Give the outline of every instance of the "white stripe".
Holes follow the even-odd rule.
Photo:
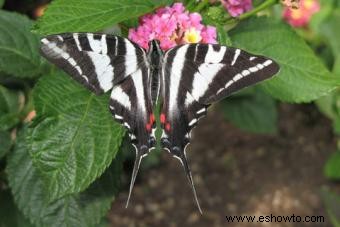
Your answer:
[[[257,58],[253,56],[248,59],[251,61],[252,61],[256,59]]]
[[[226,51],[226,47],[222,45],[219,51],[216,51],[214,50],[212,45],[208,45],[208,49],[207,53],[205,57],[205,63],[217,63],[221,62],[223,58]]]
[[[41,42],[44,44],[48,44],[49,42],[49,40],[45,38],[41,39]]]
[[[178,49],[173,59],[173,62],[171,68],[172,68],[172,72],[169,79],[170,79],[169,92],[170,93],[169,98],[169,112],[170,116],[168,117],[172,118],[173,111],[171,110],[176,110],[177,108],[177,99],[179,88],[180,81],[182,73],[182,70],[184,66],[184,62],[183,59],[185,59],[186,52],[189,45],[184,45]]]
[[[143,75],[141,69],[138,70],[129,77],[132,78],[134,85],[134,86],[136,90],[137,100],[137,104],[139,108],[137,109],[141,110],[144,115],[143,117],[145,118],[146,116],[145,102],[143,80]]]
[[[244,70],[241,72],[242,76],[246,76],[250,74],[251,74],[249,70]]]
[[[235,52],[233,60],[231,64],[232,65],[234,65],[239,56],[241,51],[239,50],[241,49],[236,49]]]
[[[74,39],[76,44],[79,51],[82,51],[81,44],[80,46],[79,38],[77,33],[74,33],[73,36]]]
[[[117,56],[118,52],[118,39],[116,36],[115,41],[115,51],[114,55]]]
[[[61,50],[61,57],[65,59],[66,60],[67,60],[71,57],[70,56],[68,53],[64,52]]]
[[[58,35],[56,36],[58,40],[63,41],[63,40],[62,36]]]
[[[72,58],[69,58],[68,61],[72,66],[76,66],[77,65],[76,61]]]
[[[88,84],[89,81],[86,75],[82,75],[82,78],[84,78]]]
[[[88,56],[90,57],[95,68],[95,70],[100,86],[104,91],[105,92],[111,89],[112,88],[113,74],[113,68],[110,63],[110,59],[109,56],[100,54],[93,52],[87,52]]]
[[[203,108],[199,110],[195,113],[200,114],[206,111],[206,110],[207,109]]]
[[[258,65],[256,67],[261,70],[262,69],[264,68],[264,65],[260,64],[256,64]]]
[[[114,88],[111,93],[111,99],[112,99],[116,101],[126,108],[126,109],[131,110],[131,102],[129,96],[123,91],[121,87],[118,86]]]
[[[238,74],[234,76],[233,81],[235,82],[242,78],[243,76],[240,74]]]
[[[125,70],[126,74],[124,75],[128,75],[136,71],[137,69],[137,62],[136,49],[129,41],[125,40],[126,53],[125,58],[125,65],[126,69]]]
[[[119,115],[115,114],[114,116],[115,118],[120,120],[124,118],[123,117]]]
[[[204,63],[199,66],[199,71],[194,74],[194,78],[192,86],[193,88],[191,93],[193,97],[195,100],[199,100],[199,98],[203,96],[209,87],[209,85],[213,80],[217,74],[224,65],[222,64],[206,64]]]
[[[263,64],[264,66],[268,66],[273,62],[271,60],[268,60],[264,62]]]
[[[79,66],[75,66],[75,68],[81,76],[82,72],[82,71],[80,67]]]
[[[87,36],[89,44],[92,50],[97,53],[100,53],[102,49],[101,46],[101,41],[97,40],[94,39],[94,35],[92,33],[88,33]]]
[[[103,34],[101,40],[101,47],[102,51],[101,49],[102,54],[107,54],[107,47],[106,36],[107,35]]]
[[[225,87],[221,88],[217,91],[216,95],[217,93],[217,95],[222,92],[225,88],[223,88]]]
[[[197,119],[195,117],[194,119],[190,121],[188,125],[190,126],[194,125],[197,121]]]
[[[130,129],[130,125],[126,122],[125,121],[123,125],[127,128]]]
[[[195,101],[194,99],[188,91],[186,94],[185,104],[187,108],[189,105]]]
[[[232,80],[230,80],[225,86],[225,88],[227,88],[232,84],[235,82]]]
[[[196,60],[198,50],[199,46],[199,44],[197,44],[195,48],[195,53],[193,62],[197,61]]]
[[[248,69],[250,72],[257,72],[258,70],[258,68],[256,67],[252,67]]]

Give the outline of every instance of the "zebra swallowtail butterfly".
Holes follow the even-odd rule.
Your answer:
[[[69,74],[77,81],[97,95],[102,94],[112,89],[109,104],[109,109],[116,121],[120,122],[128,130],[131,141],[136,151],[136,157],[126,207],[128,203],[141,161],[155,146],[156,142],[155,132],[156,126],[155,111],[157,100],[161,103],[161,113],[159,119],[162,128],[161,147],[168,151],[181,162],[191,186],[198,207],[201,212],[185,151],[190,140],[192,128],[196,125],[199,119],[206,115],[207,108],[214,102],[218,101],[241,89],[271,77],[279,71],[279,65],[267,57],[253,55],[242,50],[215,44],[186,44],[174,47],[164,52],[160,49],[159,41],[154,40],[149,42],[149,51],[145,50],[129,40],[118,36],[105,34],[83,33],[64,33],[66,34],[51,35],[42,39],[41,52],[43,56]]]

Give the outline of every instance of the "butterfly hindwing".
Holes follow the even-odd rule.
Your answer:
[[[152,105],[150,92],[147,85],[148,85],[150,78],[148,67],[142,66],[139,69],[113,88],[111,93],[110,102],[110,110],[115,120],[125,126],[128,131],[131,140],[136,152],[136,156],[130,187],[129,197],[127,203],[127,206],[137,174],[142,158],[148,154],[151,149],[153,149],[156,143],[156,139],[154,133],[156,125]]]
[[[76,80],[96,94],[101,94],[109,90],[117,83],[137,70],[140,64],[144,62],[145,51],[137,45],[127,39],[117,36],[105,34],[87,33],[66,33],[47,36],[41,40],[41,52],[44,57],[62,69]]]

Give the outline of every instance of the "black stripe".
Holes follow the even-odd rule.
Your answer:
[[[211,44],[213,48],[213,49],[215,52],[219,52],[221,48],[221,46],[217,44]]]
[[[92,50],[89,43],[87,36],[87,34],[79,34],[78,36],[78,40],[80,44],[82,50],[85,51],[92,51]]]
[[[208,50],[208,45],[210,44],[199,44],[199,46],[198,46],[196,55],[195,64],[198,66],[203,63],[204,63],[205,58]]]
[[[102,36],[102,34],[94,34],[93,37],[94,40],[101,40]]]
[[[192,59],[194,59],[196,47],[196,45],[189,45],[185,54],[185,60],[182,71],[180,76],[180,80],[177,100],[179,106],[184,106],[185,100],[186,100],[187,92],[191,93],[193,84],[194,75],[198,70],[198,66],[192,62]]]
[[[108,54],[110,57],[114,55],[116,47],[116,41],[117,37],[115,37],[107,35],[106,38],[107,50]]]
[[[126,51],[125,40],[119,37],[117,37],[118,40],[116,49],[117,55],[112,58],[111,59],[111,65],[113,65],[114,69],[114,81],[119,81],[124,78],[123,77],[125,74],[125,64],[126,60],[125,59]],[[114,52],[113,53],[114,55]]]

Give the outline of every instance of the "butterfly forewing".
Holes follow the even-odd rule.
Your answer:
[[[112,35],[88,33],[63,33],[65,34],[51,35],[46,37],[41,40],[42,44],[41,48],[41,52],[44,57],[62,69],[69,74],[76,80],[92,91],[97,94],[101,94],[111,89],[113,85],[124,79],[127,76],[135,72],[144,61],[145,51],[141,48],[127,39]]]

